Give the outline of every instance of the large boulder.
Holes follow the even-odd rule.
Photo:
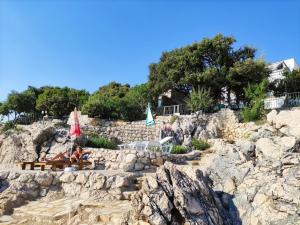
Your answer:
[[[205,178],[200,170],[190,171],[188,174],[179,170],[174,164],[168,162],[158,169],[155,177],[149,177],[145,179],[141,190],[132,197],[132,202],[134,209],[135,216],[139,219],[144,220],[149,223],[154,225],[175,224],[192,224],[215,225],[227,225],[232,224],[226,212],[216,194],[209,185],[207,178]]]
[[[296,136],[294,137],[300,138],[300,109],[295,109],[291,110],[283,110],[278,113],[274,110],[271,111],[267,116],[267,121],[271,124],[277,129],[281,129],[279,130],[286,135]]]

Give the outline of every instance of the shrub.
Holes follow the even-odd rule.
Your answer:
[[[198,88],[198,90],[194,89],[192,91],[190,94],[189,98],[186,100],[187,108],[193,112],[195,112],[201,109],[202,110],[204,110],[212,106],[213,104],[213,100],[210,95],[210,89],[207,90],[203,88]]]
[[[88,136],[88,138],[86,146],[89,147],[100,148],[113,149],[117,149],[117,143],[115,141],[111,140],[108,139],[97,135],[90,135],[92,136]]]
[[[170,124],[173,124],[178,118],[178,116],[174,115],[170,118]]]
[[[266,80],[265,80],[260,83],[255,85],[250,85],[245,89],[244,89],[246,97],[247,97],[248,101],[248,105],[243,109],[242,114],[241,113],[244,122],[256,121],[262,117],[264,113],[264,103],[263,101],[266,96],[266,88],[268,84]]]
[[[197,150],[204,150],[209,148],[210,146],[207,142],[203,140],[193,139],[192,142],[193,147]]]
[[[2,132],[6,133],[10,131],[15,131],[19,133],[23,131],[23,129],[19,127],[12,121],[8,121],[7,123],[6,121],[1,129],[1,133]]]
[[[188,149],[187,147],[179,145],[175,145],[175,147],[174,145],[171,151],[171,154],[183,154],[187,153]]]

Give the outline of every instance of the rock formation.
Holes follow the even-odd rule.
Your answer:
[[[270,124],[265,124],[250,134],[248,140],[240,140],[233,145],[221,139],[211,140],[214,152],[206,155],[200,160],[198,168],[204,171],[213,181],[214,190],[218,192],[223,204],[228,211],[234,224],[253,225],[282,224],[288,225],[299,224],[300,218],[300,149],[299,140],[296,136],[290,136],[290,132],[283,134],[277,129],[283,129],[282,125],[275,127],[279,122],[274,118]],[[284,125],[289,132],[300,125],[295,119],[294,122]],[[293,113],[299,113],[299,111],[293,111]],[[238,210],[238,214],[235,213],[236,209]]]
[[[159,168],[156,174],[156,177],[149,177],[145,179],[142,189],[132,197],[132,202],[136,218],[145,220],[152,225],[178,224],[192,224],[215,225],[229,225],[231,223],[220,201],[217,196],[208,184],[207,178],[205,178],[200,170],[192,171],[188,174],[180,171],[173,164],[166,162],[163,166]]]

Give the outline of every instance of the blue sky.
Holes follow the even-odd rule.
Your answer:
[[[234,36],[238,41],[236,46],[248,44],[258,49],[258,57],[263,57],[269,62],[294,57],[300,62],[300,1],[294,0],[281,1],[277,0],[244,1],[232,0],[227,1],[207,0],[202,1],[182,0],[149,1],[143,0],[114,1],[104,0],[64,0],[0,0],[0,101],[3,101],[11,90],[22,91],[29,85],[40,87],[44,85],[67,86],[83,89],[93,92],[100,86],[114,80],[132,85],[145,82],[148,75],[148,65],[159,60],[161,52],[186,45],[200,40],[204,37],[211,37],[218,33]]]

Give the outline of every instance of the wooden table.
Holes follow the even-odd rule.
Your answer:
[[[55,168],[63,169],[68,166],[74,165],[78,165],[79,168],[77,169],[81,170],[85,165],[91,165],[92,163],[88,161],[83,161],[79,163],[75,162],[75,163],[66,162],[62,161],[52,161],[48,162],[22,162],[18,164],[21,166],[22,170],[25,170],[27,165],[31,166],[30,167],[30,170],[34,170],[35,167],[40,167],[41,169],[41,171],[43,171],[45,170],[45,166],[47,165],[51,166],[51,169],[55,171],[57,169]]]
[[[25,170],[27,165],[31,166],[30,167],[30,170],[34,170],[35,167],[40,167],[42,172],[43,171],[44,171],[46,164],[46,162],[23,162],[18,164],[21,166],[22,170]]]

